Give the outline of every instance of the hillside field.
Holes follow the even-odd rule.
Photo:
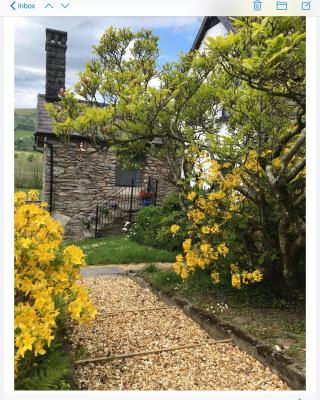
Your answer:
[[[41,189],[42,185],[42,154],[33,150],[34,143],[34,134],[36,127],[36,109],[15,109],[14,116],[14,120],[15,166],[15,189],[30,188],[34,188]]]

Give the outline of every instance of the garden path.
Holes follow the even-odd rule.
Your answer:
[[[74,373],[76,385],[83,390],[263,390],[289,390],[288,386],[276,375],[252,357],[243,352],[232,343],[221,343],[219,344],[147,355],[104,362],[80,364],[76,365]],[[83,280],[99,313],[94,322],[88,325],[72,326],[68,327],[68,335],[76,358],[91,358],[107,356],[208,341],[213,341],[204,330],[178,308],[168,306],[147,289],[140,287],[128,277],[109,274],[105,276],[84,276]],[[156,310],[129,312],[123,312],[122,310],[138,310],[156,308]],[[114,311],[121,311],[115,315]]]

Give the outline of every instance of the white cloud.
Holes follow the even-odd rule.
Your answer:
[[[159,89],[158,88],[160,87],[161,81],[158,77],[154,77],[156,78],[152,78],[149,83],[149,86],[152,87]]]

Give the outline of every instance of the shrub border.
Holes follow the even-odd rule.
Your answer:
[[[166,294],[159,290],[155,285],[136,275],[135,271],[128,271],[126,275],[140,286],[149,289],[167,304],[178,306],[185,314],[193,319],[197,323],[214,339],[219,339],[232,338],[234,344],[236,344],[240,349],[261,362],[264,366],[268,367],[284,381],[285,381],[292,390],[306,390],[306,376],[296,368],[294,362],[285,356],[283,352],[277,351],[267,344],[255,338],[246,332],[234,325],[230,323],[225,322],[215,315],[206,312],[195,306],[184,299],[178,296]]]

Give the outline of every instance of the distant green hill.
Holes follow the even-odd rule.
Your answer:
[[[15,109],[14,118],[15,150],[24,151],[30,151],[33,149],[34,139],[34,135],[36,124],[36,109],[24,109]]]

